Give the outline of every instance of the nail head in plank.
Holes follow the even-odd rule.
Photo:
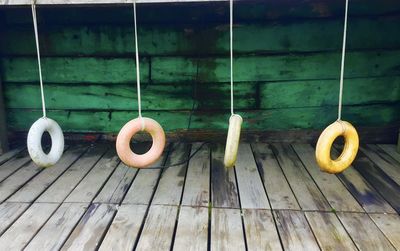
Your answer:
[[[370,218],[367,214],[359,213],[350,213],[338,212],[337,215],[356,245],[360,250],[372,250],[370,251],[383,250],[387,251],[391,250],[395,250],[391,244]]]
[[[181,200],[182,192],[184,185],[185,179],[188,163],[186,162],[178,166],[174,166],[163,170],[158,186],[153,199],[152,204],[165,205],[179,205]],[[172,150],[169,154],[168,159],[166,162],[166,166],[173,164],[180,163],[184,161],[188,158],[190,151],[190,145],[182,143],[177,143],[175,146],[174,144]]]
[[[177,228],[174,243],[173,250],[207,250],[208,230],[208,208],[204,207],[192,207],[182,206],[180,209]]]
[[[73,251],[82,250],[95,250],[100,243],[99,242],[107,230],[109,224],[113,217],[116,210],[115,205],[105,204],[91,204],[84,215],[67,240],[61,250],[69,250]]]
[[[30,242],[24,250],[30,250],[34,251],[39,250],[59,250],[82,216],[85,212],[88,205],[85,203],[63,203],[45,224]]]
[[[224,153],[224,147],[221,145],[217,145],[212,147],[212,151],[211,178],[211,187],[212,205],[213,207],[236,208],[240,207],[239,203],[237,186],[235,177],[235,173],[233,168],[225,168],[223,163]]]
[[[397,250],[400,250],[400,216],[397,214],[369,214],[369,215],[375,223],[384,234],[387,238]]]
[[[20,189],[9,198],[8,201],[15,202],[32,202],[61,175],[69,167],[82,155],[87,148],[87,146],[77,146],[79,147],[74,147],[64,153],[62,157],[54,166],[46,168],[31,180],[29,181]]]
[[[193,206],[203,206],[207,207],[209,204],[210,193],[209,189],[210,185],[210,149],[208,144],[206,144],[197,152],[189,162],[186,178],[182,201],[182,205]],[[204,143],[193,143],[191,153],[192,154]]]
[[[240,144],[239,146],[237,159],[235,167],[237,177],[238,187],[241,205],[241,208],[262,209],[270,209],[267,196],[261,180],[255,160],[253,155],[252,150],[249,144]]]
[[[121,162],[116,169],[109,179],[100,192],[96,197],[93,202],[96,203],[108,203],[119,204],[128,190],[136,174],[138,169],[132,168],[127,166]]]
[[[170,250],[172,242],[172,239],[174,232],[178,208],[177,206],[161,205],[152,205],[147,216],[141,235],[135,250],[141,250],[145,251],[150,250]]]
[[[324,212],[305,212],[305,215],[320,246],[322,250],[358,250],[354,244],[344,228],[341,224],[337,217],[334,213]]]
[[[61,203],[71,192],[101,157],[108,148],[104,145],[97,145],[93,147],[90,147],[86,153],[82,156],[60,177],[35,201],[40,202],[55,202]]]
[[[271,211],[267,210],[243,209],[243,218],[245,229],[247,244],[249,250],[269,250],[273,251],[277,250],[282,250],[278,234]]]
[[[308,224],[303,212],[299,211],[283,210],[274,211],[274,215],[276,220],[277,227],[283,244],[284,250],[305,250],[309,251],[314,250],[320,250],[312,231]]]
[[[387,144],[379,144],[378,146],[386,152],[393,158],[396,159],[400,164],[400,152],[398,152],[395,145]],[[400,138],[399,139],[400,141]]]
[[[116,167],[120,161],[116,153],[114,148],[107,151],[105,155],[100,159],[87,175],[81,181],[77,186],[65,200],[65,202],[91,202],[96,195],[99,190],[107,180]]]
[[[315,157],[315,149],[311,145],[307,144],[293,144],[292,146],[317,185],[332,207],[337,211],[347,211],[362,212],[364,211],[357,201],[345,187],[338,178],[334,175],[322,172],[316,162]]]
[[[147,209],[147,205],[123,205],[118,208],[118,211],[103,241],[102,242],[99,251],[119,250],[133,250],[135,242],[138,237],[139,232]]]
[[[29,207],[29,203],[13,203],[5,202],[1,204],[0,205],[0,236],[25,210],[25,209]]]
[[[300,208],[292,191],[271,149],[270,145],[260,143],[252,144],[255,157],[268,195],[271,205],[272,209],[300,209]]]
[[[331,208],[323,195],[314,182],[293,150],[289,144],[273,144],[272,148],[279,162],[300,205],[303,210],[323,210],[327,211],[331,210]]]
[[[58,207],[60,204],[48,203],[35,203],[25,211],[25,212],[0,238],[0,246],[2,250],[22,250],[36,233],[43,225]]]
[[[211,215],[211,250],[219,251],[238,250],[245,250],[245,242],[240,211],[239,209],[221,208],[213,208]]]

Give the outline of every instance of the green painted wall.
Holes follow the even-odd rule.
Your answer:
[[[245,119],[244,128],[253,130],[321,129],[336,119],[342,26],[342,2],[313,0],[305,2],[279,1],[247,2],[236,5],[234,49],[235,103],[237,110]],[[130,6],[108,7],[38,8],[39,27],[43,69],[48,116],[57,120],[65,131],[82,132],[118,132],[124,123],[137,116],[137,112],[132,15]],[[229,116],[229,37],[227,3],[197,4],[142,5],[138,7],[139,19],[139,48],[141,56],[141,74],[144,115],[157,119],[167,131],[191,129],[217,130],[226,129]],[[350,5],[345,80],[343,118],[358,126],[379,126],[400,125],[400,4],[393,0],[384,0],[378,5],[372,0],[365,1],[353,0]],[[26,131],[41,114],[41,108],[33,30],[29,8],[0,9],[0,73],[4,88],[9,130]]]

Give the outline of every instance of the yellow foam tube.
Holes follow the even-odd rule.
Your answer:
[[[359,138],[356,130],[349,122],[338,120],[330,125],[323,131],[318,140],[316,148],[316,160],[322,171],[333,174],[341,172],[350,166],[354,160],[357,154],[359,146]],[[342,152],[338,158],[333,161],[330,156],[332,145],[335,139],[340,136],[344,136],[345,144]]]
[[[239,145],[241,126],[243,120],[241,116],[236,114],[234,114],[230,117],[229,122],[229,126],[226,144],[224,159],[224,163],[225,167],[233,167],[235,164],[237,158],[237,154]]]

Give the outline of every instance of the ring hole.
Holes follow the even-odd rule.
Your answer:
[[[44,153],[47,154],[49,153],[51,149],[52,143],[50,135],[46,130],[42,135],[41,140],[41,145]]]
[[[331,158],[332,160],[336,160],[340,155],[343,151],[344,150],[345,138],[342,136],[338,136],[334,141],[332,145],[332,149],[336,149],[337,151],[337,153],[335,151],[331,151]],[[340,154],[337,154],[338,152]]]
[[[152,138],[150,134],[148,132],[144,131],[141,131],[139,132],[133,136],[130,142],[130,147],[133,152],[137,154],[143,154],[149,151],[152,146]]]

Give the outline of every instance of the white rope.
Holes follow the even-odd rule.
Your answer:
[[[142,127],[141,130],[143,131],[145,128],[144,120],[142,116],[141,109],[141,95],[140,76],[139,56],[138,44],[137,27],[137,23],[136,4],[136,0],[133,0],[134,21],[134,33],[135,47],[136,67],[137,90],[138,108],[138,112],[139,116],[138,116],[141,120]]]
[[[338,114],[338,120],[341,120],[342,106],[343,87],[344,71],[345,56],[346,42],[347,25],[348,7],[348,0],[346,0],[345,7],[344,26],[343,39],[342,52],[341,65],[340,80],[339,95]]]
[[[36,8],[34,1],[32,4],[32,13],[34,29],[36,45],[37,55],[38,67],[40,84],[41,96],[42,103],[42,107],[43,117],[46,117],[46,110],[45,101],[43,84],[42,75],[41,65],[40,54],[39,44],[38,33],[37,25]]]
[[[234,115],[234,103],[233,94],[234,96],[233,87],[233,0],[230,0],[230,76],[231,94],[231,115]]]

